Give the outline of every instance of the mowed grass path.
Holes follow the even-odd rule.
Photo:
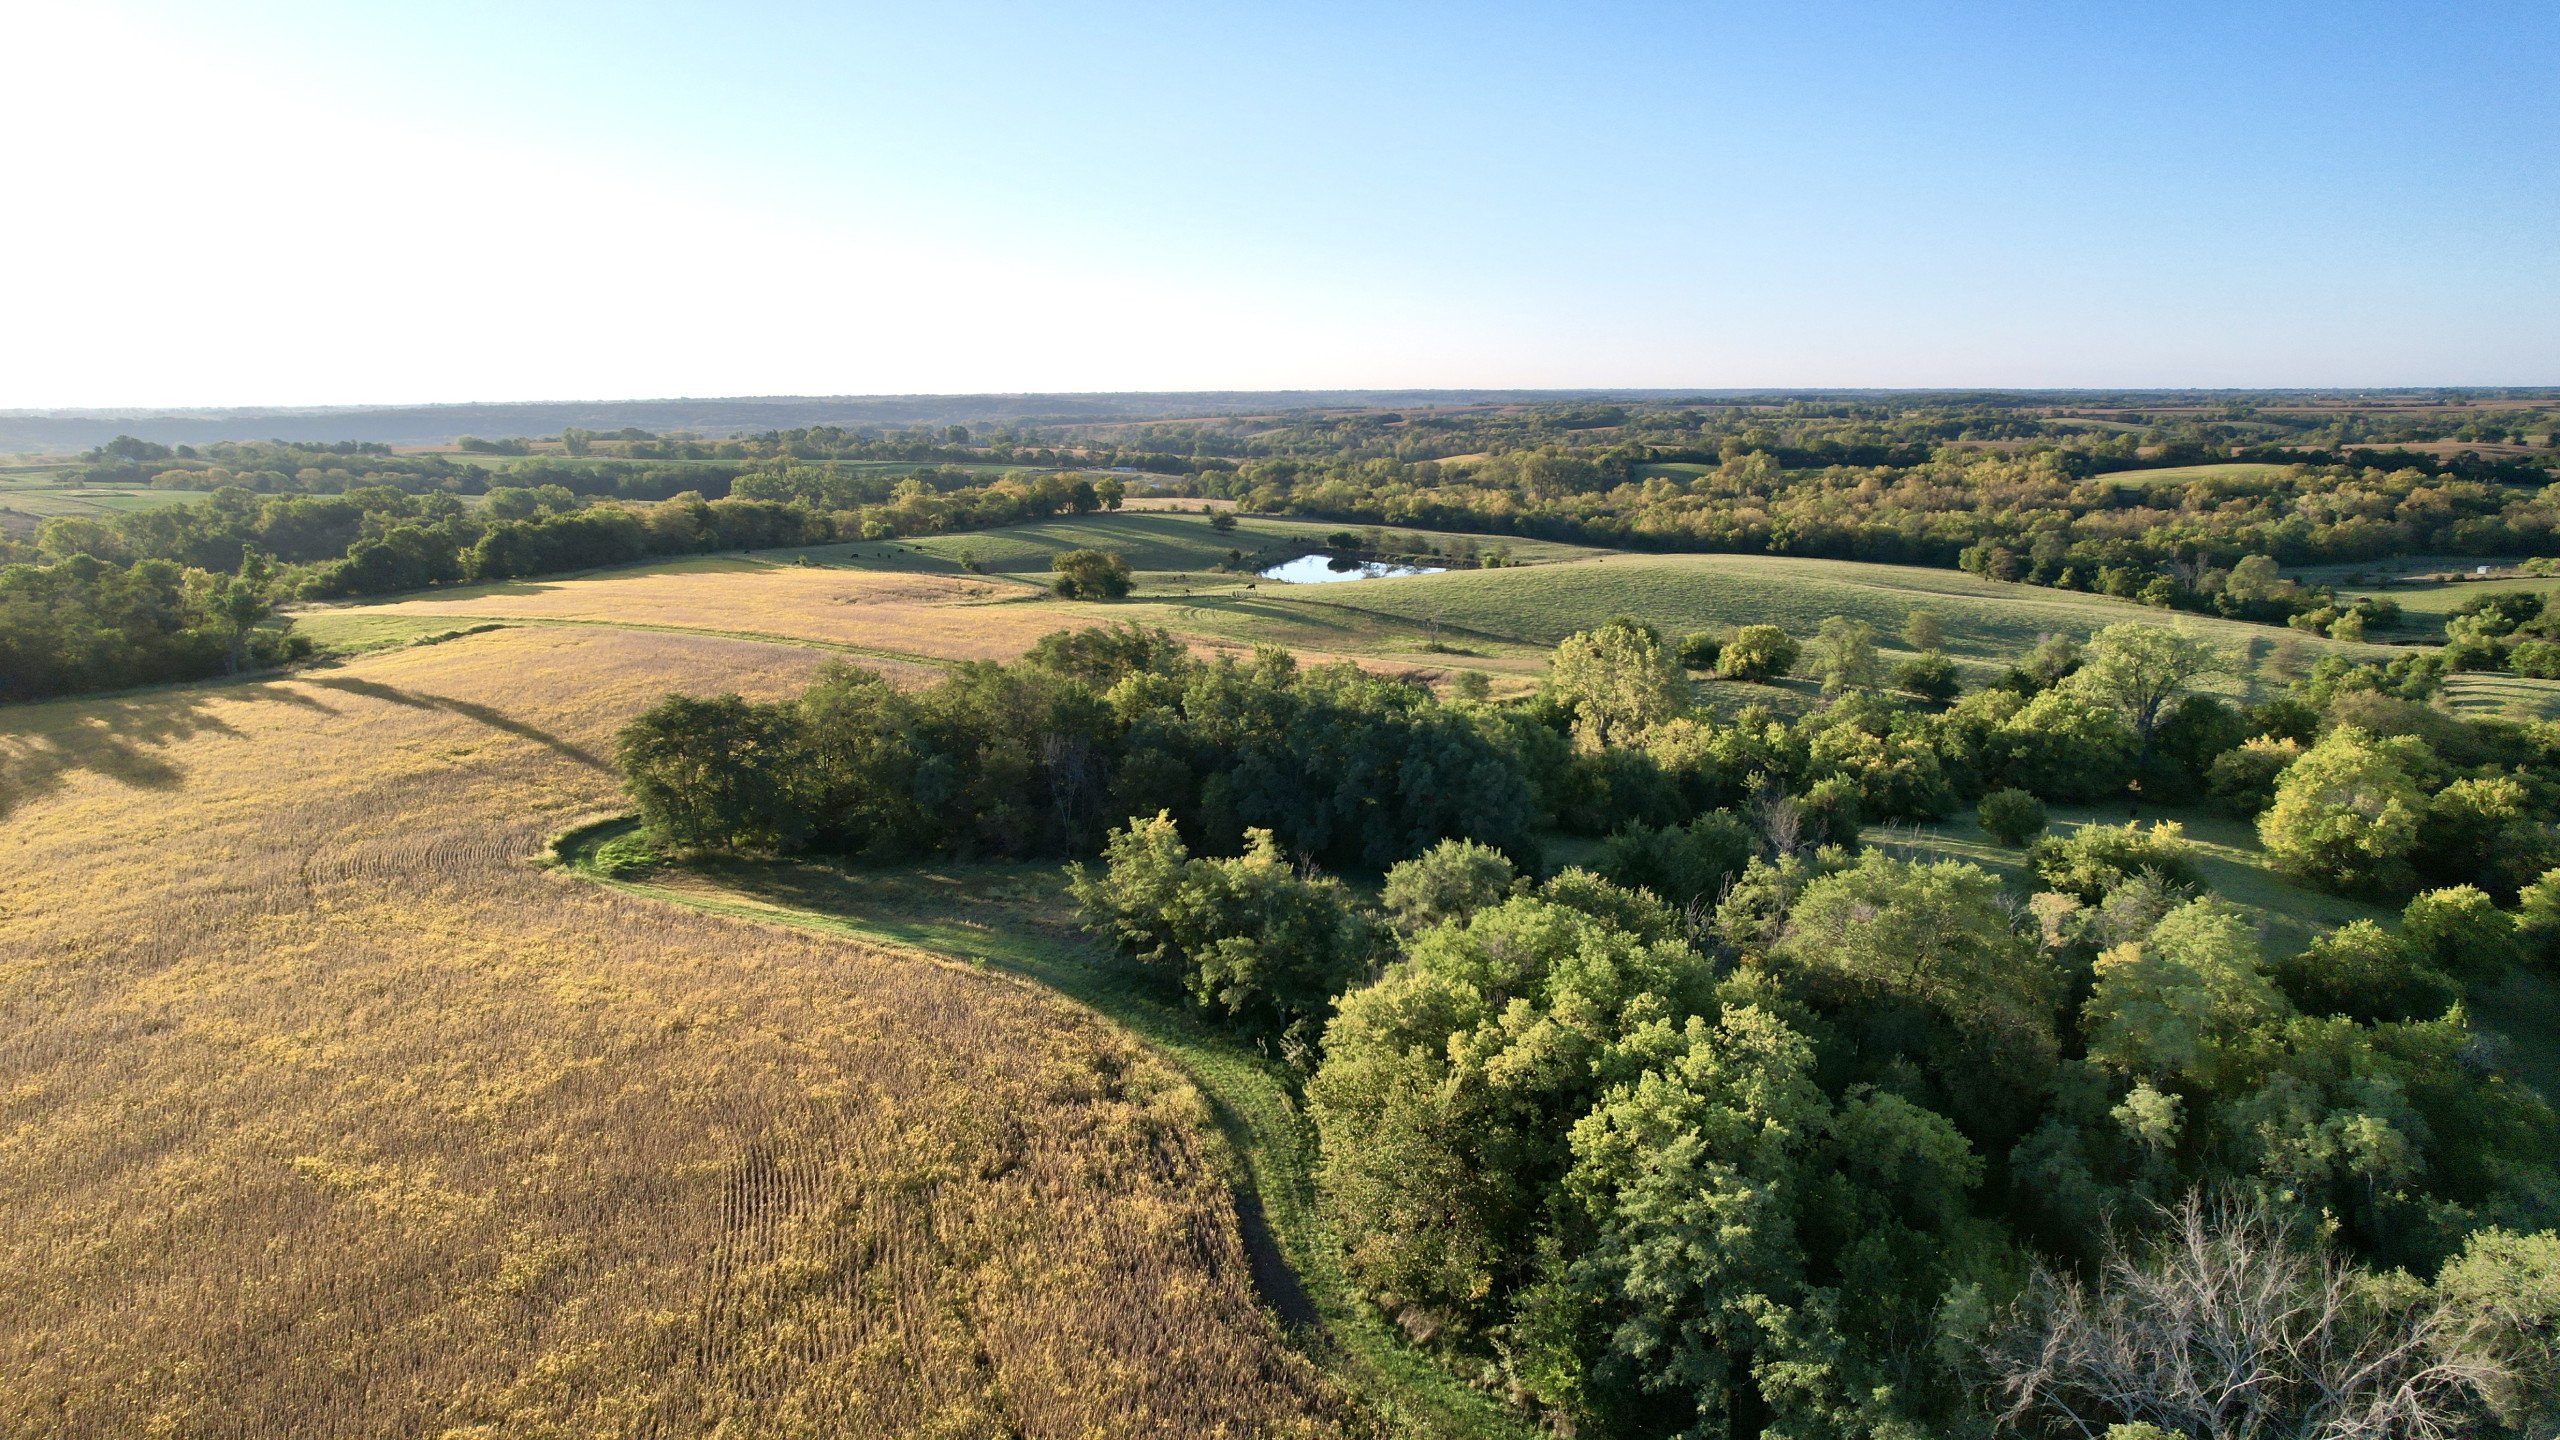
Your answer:
[[[808,648],[564,624],[511,627],[289,676],[0,710],[0,1376],[0,1436],[86,1437],[908,1435],[1331,1435],[1341,1404],[1259,1305],[1208,1107],[1190,1083],[1127,1035],[1037,987],[843,937],[756,927],[570,881],[533,864],[552,834],[619,804],[612,731],[666,689],[789,694],[822,657]]]

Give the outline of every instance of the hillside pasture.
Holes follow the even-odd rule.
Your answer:
[[[1256,1304],[1236,1212],[1198,1093],[1129,1038],[1035,987],[851,940],[762,926],[594,888],[533,865],[548,836],[618,803],[610,736],[622,719],[670,688],[779,696],[804,682],[817,654],[709,636],[518,626],[279,679],[11,709],[0,745],[0,1298],[0,1434],[13,1437],[1030,1435],[1253,1436],[1331,1434],[1335,1400]]]
[[[2192,626],[2244,669],[2288,640],[2313,653],[2388,654],[2382,646],[2348,645],[2270,627],[2162,611],[2107,597],[1987,580],[1957,571],[1827,560],[1721,555],[1607,555],[1576,563],[1375,580],[1280,596],[1282,605],[1356,612],[1418,625],[1436,621],[1448,631],[1541,648],[1616,614],[1632,615],[1673,633],[1752,623],[1775,623],[1799,638],[1810,637],[1828,615],[1868,620],[1889,649],[1911,610],[1927,609],[1942,622],[1948,651],[1981,680],[2050,633],[2084,637],[2117,621]]]
[[[2093,481],[2149,489],[2208,480],[2251,482],[2282,475],[2290,467],[2264,463],[2236,462],[2119,470],[2099,473],[2088,477]]]

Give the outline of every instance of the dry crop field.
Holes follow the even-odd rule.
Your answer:
[[[0,1436],[856,1436],[1330,1434],[1336,1402],[1254,1302],[1234,1211],[1190,1088],[1126,1038],[1033,987],[904,954],[702,914],[568,880],[531,863],[549,835],[616,804],[606,756],[614,726],[671,686],[776,695],[797,686],[820,653],[713,636],[537,625],[379,653],[291,678],[26,707],[0,724],[0,1377]]]

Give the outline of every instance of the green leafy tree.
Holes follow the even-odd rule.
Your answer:
[[[1390,867],[1383,880],[1382,903],[1400,932],[1409,934],[1452,922],[1462,922],[1480,910],[1501,902],[1510,892],[1516,874],[1513,864],[1501,851],[1473,840],[1447,839],[1417,857]]]
[[[2415,881],[2411,857],[2426,809],[2426,799],[2402,762],[2362,729],[2343,726],[2330,732],[2287,767],[2277,782],[2274,799],[2256,822],[2261,843],[2275,864],[2288,874],[2345,891],[2378,894],[2404,893]]]
[[[1602,1088],[1611,1057],[1636,1034],[1701,1013],[1710,1000],[1713,970],[1698,954],[1665,934],[1672,922],[1659,908],[1572,871],[1539,895],[1518,897],[1416,935],[1377,983],[1343,996],[1324,1038],[1323,1059],[1307,1088],[1307,1104],[1321,1143],[1319,1191],[1355,1282],[1386,1305],[1467,1333],[1503,1319],[1509,1295],[1533,1272],[1549,1194],[1571,1159],[1567,1136]]]
[[[1903,641],[1911,650],[1925,653],[1944,649],[1945,635],[1943,624],[1933,611],[1915,608],[1907,614],[1900,633]]]
[[[2402,911],[2402,937],[2422,963],[2464,981],[2485,983],[2497,980],[2520,957],[2515,919],[2499,909],[2485,892],[2474,886],[2463,885],[2426,892],[2411,899]]]
[[[2125,719],[2137,742],[2137,764],[2147,763],[2160,721],[2197,681],[2224,669],[2219,653],[2192,631],[2136,622],[2123,622],[2108,626],[2092,637],[2068,683],[2075,692],[2116,709]]]
[[[1132,572],[1126,561],[1117,554],[1090,549],[1078,549],[1061,553],[1052,560],[1053,592],[1067,599],[1098,600],[1126,597],[1133,585]]]
[[[2131,878],[2149,876],[2171,891],[2193,894],[2205,889],[2193,846],[2186,842],[2182,825],[2162,820],[2146,828],[2137,822],[2119,826],[2085,825],[2068,836],[2048,837],[2035,843],[2027,857],[2029,868],[2051,889],[2095,905]]]
[[[1696,671],[1712,672],[1716,669],[1726,641],[1725,632],[1717,630],[1703,630],[1689,633],[1681,639],[1678,652],[1680,661],[1684,668]]]
[[[688,848],[781,851],[793,847],[806,831],[809,817],[802,801],[803,757],[797,721],[790,706],[753,703],[733,694],[707,698],[671,695],[624,726],[617,736],[617,759],[644,825],[674,845]]]
[[[1800,657],[1801,646],[1776,625],[1755,624],[1739,627],[1723,647],[1717,662],[1717,674],[1726,679],[1767,684],[1790,673]]]
[[[1876,628],[1867,622],[1835,615],[1822,620],[1813,647],[1813,662],[1825,694],[1837,694],[1847,690],[1873,688],[1881,673],[1881,664],[1875,648]]]
[[[1190,858],[1168,814],[1150,819],[1136,819],[1106,840],[1102,873],[1070,865],[1068,886],[1086,926],[1142,960],[1178,969],[1184,987],[1197,1005],[1248,1034],[1272,1036],[1303,1056],[1311,1047],[1333,995],[1366,973],[1379,951],[1380,938],[1337,880],[1299,875],[1287,864],[1268,830],[1248,831],[1244,855],[1228,859]]]
[[[2168,913],[2143,940],[2117,946],[2098,958],[2094,991],[2083,1009],[2083,1027],[2091,1060],[2134,1078],[2169,1082],[2193,1092],[2210,1093],[2230,1080],[2245,1057],[2252,1030],[2285,1014],[2288,1004],[2261,968],[2257,937],[2236,911],[2216,900],[2195,900]]]
[[[1894,688],[1927,701],[1943,703],[1953,699],[1961,692],[1961,677],[1953,661],[1941,652],[1930,650],[1896,666],[1892,679]]]
[[[1660,634],[1650,626],[1620,618],[1593,630],[1577,633],[1559,644],[1549,665],[1548,691],[1571,717],[1577,744],[1589,752],[1635,742],[1646,730],[1686,710],[1690,699],[1690,684]]]
[[[2008,847],[2022,848],[2044,832],[2048,823],[2047,811],[2042,801],[2026,791],[2008,788],[1994,791],[1984,797],[1977,808],[1977,820],[1984,831]]]

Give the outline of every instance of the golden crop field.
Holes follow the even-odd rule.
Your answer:
[[[615,805],[611,731],[667,688],[787,692],[822,654],[701,635],[535,625],[377,653],[289,678],[24,707],[0,724],[0,1435],[19,1437],[1081,1436],[1330,1434],[1336,1401],[1254,1300],[1234,1209],[1190,1087],[1124,1036],[1036,988],[913,955],[703,914],[566,879],[533,863],[548,836]]]
[[[1069,622],[1054,610],[1022,602],[1041,593],[1026,585],[965,576],[786,565],[731,559],[648,567],[581,578],[516,582],[470,587],[456,593],[324,612],[329,615],[414,617],[441,620],[499,619],[614,625],[638,624],[729,634],[752,634],[954,659],[1011,659],[1038,637]]]

